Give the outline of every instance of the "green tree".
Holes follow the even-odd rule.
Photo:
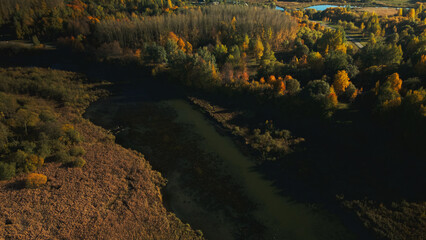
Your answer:
[[[12,163],[0,162],[0,180],[8,180],[15,176],[16,171],[15,164],[16,163]]]
[[[14,124],[19,127],[23,127],[25,131],[25,134],[28,135],[28,127],[33,127],[37,125],[40,121],[39,116],[37,113],[30,111],[26,109],[20,108],[17,112],[13,117]]]
[[[294,95],[300,91],[300,85],[299,81],[293,78],[291,78],[285,81],[286,91],[286,92],[291,95]]]
[[[144,56],[146,61],[150,62],[157,63],[167,63],[168,61],[166,50],[165,51],[164,47],[156,45],[157,44],[153,44],[151,45],[147,45],[145,49],[146,55]]]

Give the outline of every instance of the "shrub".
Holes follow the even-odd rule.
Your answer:
[[[72,161],[72,157],[66,152],[62,150],[63,151],[58,151],[53,157],[54,160],[58,162],[64,163],[68,163]]]
[[[80,157],[84,155],[85,155],[86,151],[80,146],[76,146],[72,147],[69,151],[69,154],[72,156],[76,157]]]
[[[82,141],[82,138],[78,131],[77,131],[74,129],[69,129],[65,131],[65,133],[70,142],[74,144],[79,143]]]
[[[15,176],[16,168],[14,163],[10,163],[10,164],[4,162],[0,162],[0,180],[6,180],[10,179]]]
[[[54,113],[51,111],[47,110],[44,110],[40,113],[39,118],[42,120],[40,121],[47,122],[56,121],[56,117]]]
[[[84,166],[86,163],[86,162],[83,158],[79,157],[78,157],[73,161],[72,166],[75,167],[80,167],[80,168]]]
[[[30,173],[26,178],[26,184],[25,184],[27,188],[37,188],[45,184],[46,184],[47,180],[47,176],[43,175],[44,174]]]

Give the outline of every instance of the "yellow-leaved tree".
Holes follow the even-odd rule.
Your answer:
[[[343,94],[346,90],[350,83],[350,77],[349,79],[347,72],[344,70],[340,70],[342,71],[338,71],[334,78],[334,81],[332,85],[336,94],[339,95]]]
[[[333,86],[331,86],[330,89],[330,95],[329,93],[328,97],[330,101],[334,108],[335,107],[336,107],[338,103],[338,99],[335,91]]]
[[[260,38],[257,38],[254,48],[254,51],[257,59],[260,60],[263,55],[264,50],[264,46]]]
[[[41,186],[47,183],[47,177],[44,175],[42,174],[32,173],[28,175],[26,179],[26,187],[29,188],[36,188]]]

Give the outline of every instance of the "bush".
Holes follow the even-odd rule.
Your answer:
[[[63,151],[58,151],[53,157],[54,160],[58,162],[64,163],[68,163],[72,161],[72,158],[67,152]]]
[[[73,161],[72,166],[75,167],[80,167],[80,168],[84,166],[86,163],[86,162],[83,158],[79,157],[78,157]]]
[[[86,151],[80,146],[76,146],[72,147],[69,151],[69,155],[76,157],[80,157],[84,155],[85,155]]]
[[[82,138],[78,131],[77,131],[74,129],[67,129],[65,133],[70,142],[74,144],[79,143],[82,141]]]
[[[0,180],[8,180],[15,176],[16,168],[14,163],[9,164],[4,162],[0,162]]]
[[[37,188],[45,184],[46,184],[47,180],[47,176],[43,175],[43,174],[32,173],[28,175],[26,179],[26,184],[25,184],[27,188]]]
[[[39,118],[42,120],[40,121],[47,122],[51,122],[56,121],[56,117],[54,113],[52,111],[46,110],[44,110],[40,113]]]

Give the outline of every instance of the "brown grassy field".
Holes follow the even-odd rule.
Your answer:
[[[354,8],[353,11],[356,12],[374,12],[379,16],[391,16],[397,14],[397,8],[376,7],[375,7],[364,7],[360,8]]]
[[[126,149],[114,143],[114,137],[105,130],[84,119],[71,107],[57,107],[55,102],[48,102],[31,96],[30,100],[40,104],[47,105],[55,109],[61,123],[72,123],[84,138],[82,145],[86,152],[84,157],[87,163],[83,168],[68,168],[57,162],[48,162],[36,172],[46,175],[48,179],[47,184],[37,189],[28,189],[23,187],[24,173],[10,180],[0,182],[0,239],[202,239],[201,234],[191,229],[189,225],[183,223],[173,214],[167,211],[163,205],[160,189],[164,184],[165,180],[158,172],[154,171],[142,155],[135,151]]]

